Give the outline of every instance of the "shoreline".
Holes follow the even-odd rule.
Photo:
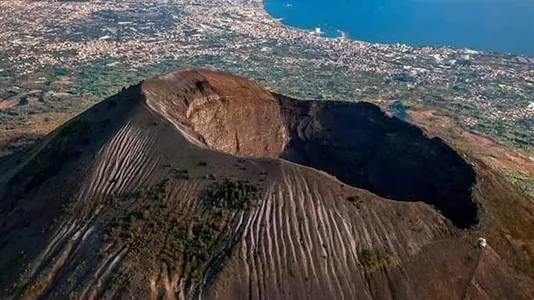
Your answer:
[[[395,43],[373,42],[366,41],[353,38],[347,32],[340,29],[334,29],[343,34],[341,36],[335,37],[320,35],[314,35],[322,39],[344,40],[361,44],[380,46],[401,46],[416,49],[428,48],[441,49],[447,49],[461,51],[466,51],[482,55],[496,55],[503,56],[508,55],[527,58],[530,59],[534,59],[534,52],[532,55],[521,53],[506,52],[485,50],[476,49],[469,47],[462,47],[447,45],[435,45],[431,44],[419,45],[415,45],[404,43]],[[264,4],[273,0],[257,0],[256,2],[263,13],[279,25],[287,29],[308,33],[313,35],[313,31],[284,23],[282,18],[276,18],[268,12]]]
[[[283,23],[284,18],[276,18],[268,12],[265,8],[265,3],[266,3],[272,0],[259,0],[255,2],[257,3],[262,13],[263,13],[271,20],[279,25],[284,28],[301,32],[304,32],[312,34],[313,30],[308,30],[294,26]],[[338,29],[334,29],[342,35],[338,37],[323,36],[323,35],[316,36],[320,38],[329,39],[341,39],[353,42],[366,44],[387,45],[392,45],[394,44],[378,43],[374,43],[361,40],[350,38],[350,35],[345,31]]]
[[[345,37],[331,37],[320,35],[314,35],[316,37],[321,39],[330,40],[343,40],[351,43],[367,45],[379,47],[382,46],[389,46],[391,47],[398,46],[416,49],[430,48],[439,50],[440,49],[449,49],[461,51],[462,50],[473,52],[484,55],[491,54],[507,55],[511,53],[490,52],[478,50],[465,47],[440,46],[436,45],[411,45],[403,43],[388,43],[370,42],[362,40],[351,38],[349,34],[342,30],[336,29],[340,32],[345,33]],[[272,22],[276,23],[283,28],[308,34],[313,35],[311,31],[291,25],[286,24],[281,20],[285,20],[282,18],[276,18],[268,12],[265,8],[265,3],[272,0],[256,0],[257,5],[263,14],[265,14]]]

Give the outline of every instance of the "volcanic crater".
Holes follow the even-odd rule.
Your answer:
[[[476,183],[476,173],[466,161],[440,138],[429,138],[417,127],[386,114],[373,104],[361,102],[357,103],[334,101],[299,100],[266,91],[260,85],[246,83],[246,88],[240,78],[202,69],[201,73],[192,72],[185,77],[189,80],[181,82],[182,73],[171,80],[182,84],[168,86],[177,97],[164,103],[165,111],[175,110],[178,102],[181,113],[172,117],[179,122],[186,132],[200,143],[217,150],[238,156],[280,158],[329,173],[341,181],[354,187],[365,189],[387,199],[412,202],[420,201],[432,205],[459,228],[466,228],[478,224],[477,207],[471,196],[471,189]],[[167,78],[178,75],[171,73]]]

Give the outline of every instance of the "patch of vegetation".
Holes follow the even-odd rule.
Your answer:
[[[345,199],[347,199],[347,201],[351,202],[355,202],[360,198],[357,196],[349,196]]]
[[[512,174],[505,174],[506,178],[521,190],[524,194],[529,196],[533,201],[534,199],[534,178],[525,177]]]
[[[171,179],[176,180],[188,180],[191,178],[187,169],[176,169],[172,168],[169,173],[168,177]]]
[[[165,179],[153,186],[147,193],[148,198],[155,201],[159,201],[163,200],[166,195],[166,186],[169,181],[168,179]]]
[[[9,295],[21,290],[24,286],[24,283],[28,280],[31,274],[31,268],[29,263],[22,265],[22,260],[25,259],[26,254],[21,251],[21,255],[11,262],[9,264],[10,269],[15,270],[21,270],[16,281],[11,284],[12,285],[5,290]]]
[[[403,101],[396,101],[390,106],[390,110],[391,110],[394,116],[401,120],[405,120],[407,116],[407,113],[406,108],[402,102]]]
[[[257,191],[256,187],[245,181],[231,181],[226,179],[220,182],[216,182],[210,185],[205,192],[203,198],[203,204],[217,208],[234,209],[245,209],[249,206],[251,199],[256,195]]]
[[[209,180],[215,180],[216,178],[213,174],[209,173],[210,174],[206,174],[204,177],[204,179]]]
[[[393,267],[398,265],[399,263],[396,257],[391,254],[387,250],[378,248],[370,249],[363,248],[359,248],[357,252],[360,263],[367,269],[371,272],[373,272],[381,268],[386,267]]]
[[[207,272],[216,272],[229,254],[235,242],[228,233],[232,219],[236,212],[242,211],[248,207],[256,195],[256,187],[246,182],[226,180],[210,183],[199,196],[199,204],[194,210],[186,213],[172,205],[177,203],[176,199],[168,199],[167,195],[169,190],[187,171],[171,169],[165,178],[148,190],[144,190],[131,194],[124,198],[111,200],[119,203],[119,211],[127,207],[132,208],[129,213],[112,221],[105,234],[107,242],[117,242],[127,244],[129,249],[124,259],[124,266],[135,269],[135,273],[148,274],[164,267],[171,273],[180,274],[181,278],[186,278],[186,290],[201,286]],[[139,261],[138,257],[143,257],[143,261]]]

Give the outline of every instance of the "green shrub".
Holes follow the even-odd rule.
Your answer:
[[[223,181],[214,183],[208,186],[203,197],[203,204],[213,207],[229,209],[246,209],[250,203],[252,198],[256,196],[257,188],[245,181],[231,181],[227,179]]]
[[[371,272],[373,272],[381,268],[386,267],[392,267],[398,265],[398,261],[396,257],[391,254],[386,250],[382,249],[371,249],[359,248],[357,252],[358,257],[361,264]]]
[[[176,180],[188,180],[191,178],[187,169],[176,169],[172,168],[169,173],[168,177],[171,179]]]

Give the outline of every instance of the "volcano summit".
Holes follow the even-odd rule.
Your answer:
[[[302,101],[273,93],[254,83],[240,77],[207,70],[183,70],[145,81],[103,101],[65,124],[24,152],[0,161],[0,297],[4,299],[101,299],[116,298],[169,299],[530,299],[534,296],[533,263],[533,206],[523,195],[476,158],[459,149],[454,149],[438,138],[429,138],[421,128],[388,116],[373,104],[332,101]],[[487,244],[480,246],[481,236]]]

